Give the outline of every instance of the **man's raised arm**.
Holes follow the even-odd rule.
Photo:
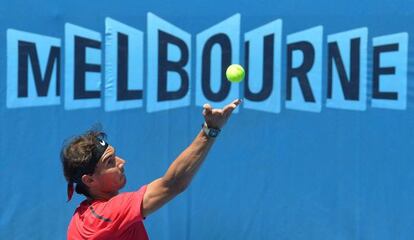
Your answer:
[[[180,193],[185,190],[200,167],[214,142],[216,133],[218,135],[218,130],[223,127],[231,115],[233,110],[242,102],[238,99],[221,109],[213,109],[208,103],[203,106],[203,114],[205,122],[205,129],[201,130],[193,141],[174,161],[170,166],[164,176],[161,177],[150,183],[147,187],[146,193],[144,195],[142,206],[142,215],[145,217],[161,207],[170,200]]]

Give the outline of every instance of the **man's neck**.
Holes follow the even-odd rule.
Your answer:
[[[92,200],[102,200],[106,201],[117,195],[118,195],[119,192],[98,192],[94,193],[91,193],[91,197],[87,199]]]

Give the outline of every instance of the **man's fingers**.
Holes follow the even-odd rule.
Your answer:
[[[203,107],[204,108],[203,113],[204,116],[211,114],[212,110],[212,109],[211,105],[207,104],[204,104]]]
[[[230,115],[232,112],[237,106],[234,104],[230,104],[226,106],[223,111],[226,116]]]
[[[232,113],[232,112],[242,101],[241,99],[237,99],[235,100],[224,108],[223,111],[225,115],[228,115]]]
[[[232,104],[235,104],[237,107],[242,101],[242,99],[237,99],[233,101]]]
[[[226,106],[221,110],[222,109],[213,109],[211,105],[209,104],[204,104],[203,107],[203,114],[204,116],[211,115],[211,114],[215,115],[219,114],[227,116],[232,113],[232,111],[243,101],[240,99],[236,99],[231,103]]]

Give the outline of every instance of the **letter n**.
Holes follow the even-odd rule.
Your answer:
[[[366,110],[367,69],[367,42],[368,28],[360,28],[344,32],[333,34],[328,36],[328,71],[327,102],[327,107],[362,111]]]

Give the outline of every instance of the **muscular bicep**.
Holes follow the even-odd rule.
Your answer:
[[[177,195],[178,195],[179,191],[171,187],[167,182],[162,179],[164,178],[159,178],[147,185],[147,189],[144,195],[142,205],[142,215],[145,217],[160,208],[169,201]]]

